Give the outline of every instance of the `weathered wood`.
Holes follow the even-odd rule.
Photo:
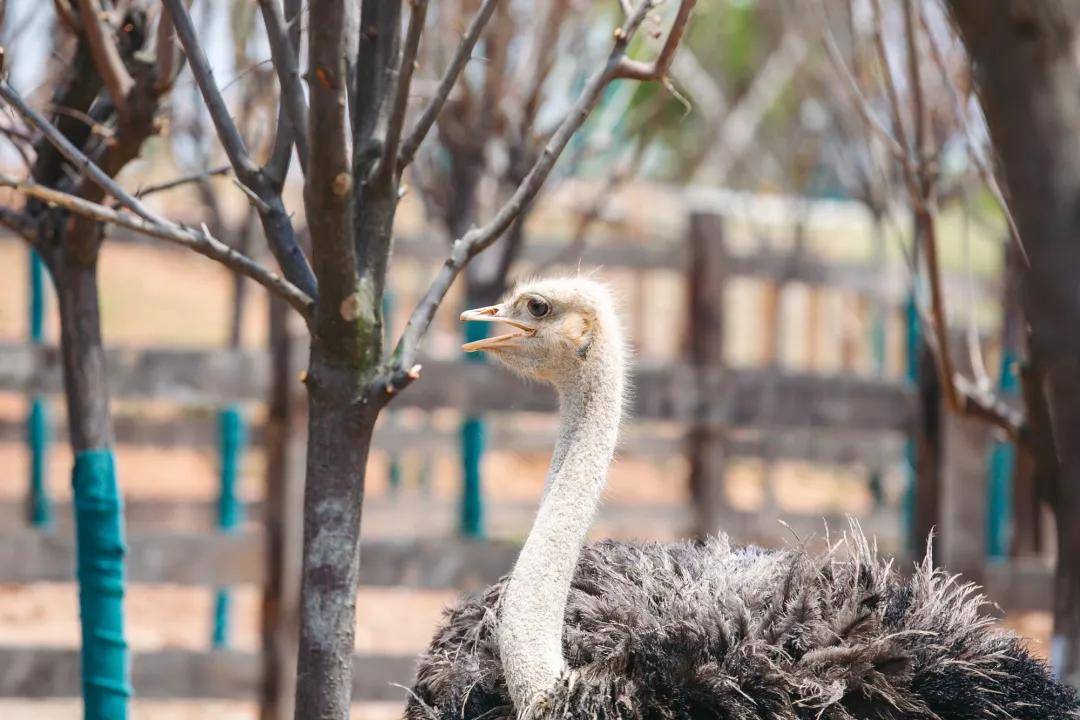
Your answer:
[[[370,497],[366,502],[368,536],[374,542],[385,538],[438,539],[450,536],[455,532],[458,506],[454,501],[411,496]],[[216,504],[210,501],[134,500],[125,505],[128,535],[138,541],[147,534],[215,532]],[[781,518],[801,535],[819,533],[826,523],[831,527],[846,526],[845,516],[835,512],[781,513],[752,512],[727,509],[717,519],[718,525],[741,540],[772,546],[784,541],[790,533],[778,522]],[[691,510],[681,505],[662,505],[625,502],[604,503],[597,516],[597,525],[614,530],[614,534],[635,534],[640,527],[647,524],[660,537],[680,535],[691,522]],[[527,501],[507,502],[490,503],[491,520],[487,536],[496,539],[511,540],[520,538],[536,514],[536,503]],[[860,518],[866,531],[876,537],[884,548],[898,548],[900,528],[897,518],[883,512]],[[0,527],[18,527],[23,523],[18,502],[0,503]],[[65,519],[70,506],[62,502],[57,508],[56,534],[64,538],[71,533],[71,521]],[[247,505],[244,514],[253,523],[261,522],[265,506],[260,502]]]
[[[766,250],[751,254],[733,255],[728,258],[727,271],[732,275],[803,283],[816,286],[843,287],[893,306],[901,306],[905,301],[910,280],[906,270],[900,267],[889,269],[874,261],[835,261],[803,256],[794,264],[786,252]],[[614,243],[590,242],[573,260],[575,267],[580,260],[581,265],[634,270],[686,270],[691,256],[682,238],[675,239],[651,238],[648,243]],[[394,252],[396,257],[439,264],[445,260],[446,244],[442,239],[408,233],[395,237]],[[545,263],[566,247],[566,238],[541,236],[532,237],[521,250],[521,259],[524,264]],[[943,277],[947,292],[967,294],[972,281],[965,272]],[[976,293],[993,298],[999,290],[999,283],[994,279],[976,275],[974,280]],[[109,239],[141,241],[140,237],[126,230],[114,229]],[[726,215],[711,210],[699,213],[723,219]]]
[[[133,686],[137,697],[149,699],[255,699],[260,684],[258,655],[249,652],[222,650],[203,652],[180,650],[135,653],[132,659]],[[0,697],[44,698],[75,697],[79,696],[79,659],[77,650],[65,648],[0,646]],[[399,686],[410,687],[415,670],[415,658],[411,656],[363,654],[353,657],[353,698],[362,701],[405,701],[407,692]]]
[[[110,390],[117,397],[145,397],[166,398],[180,402],[221,403],[263,398],[262,392],[267,385],[267,362],[263,353],[236,352],[219,350],[173,349],[115,349],[107,350],[104,360]],[[56,347],[4,344],[0,348],[0,389],[20,389],[44,394],[60,392],[60,364]]]
[[[128,538],[127,577],[133,582],[172,583],[191,585],[221,585],[255,583],[262,579],[260,540],[253,536],[231,535],[202,535],[161,534]],[[75,567],[74,542],[70,534],[54,535],[28,531],[15,534],[5,534],[0,542],[0,573],[4,582],[17,583],[42,582],[67,582],[73,580]]]
[[[643,364],[636,369],[633,416],[643,419],[688,421],[694,419],[727,425],[901,430],[907,427],[912,415],[911,392],[899,384],[878,379],[781,373],[771,370],[713,370],[697,374],[680,364]],[[112,351],[107,360],[112,390],[121,397],[166,397],[179,402],[213,403],[262,399],[267,385],[267,363],[264,353],[153,349]],[[552,412],[557,408],[553,391],[537,384],[527,384],[492,365],[429,359],[424,362],[421,380],[395,402],[399,405],[431,410],[452,407],[466,412],[519,411]],[[59,370],[55,349],[0,343],[0,390],[55,392],[59,389]],[[779,402],[762,404],[766,394]]]
[[[990,433],[987,425],[984,421],[946,413],[943,424],[943,451],[941,467],[941,479],[940,520],[937,559],[946,567],[955,572],[962,572],[970,579],[981,583],[986,543],[987,496],[986,487],[988,472],[987,463]]]
[[[431,539],[417,542],[380,540],[363,543],[360,578],[363,584],[377,587],[408,586],[422,588],[474,589],[493,582],[509,569],[518,550],[515,545],[504,543],[470,543]],[[255,534],[193,536],[176,534],[135,535],[129,538],[128,577],[130,581],[155,584],[170,583],[189,585],[230,585],[262,583],[264,573],[261,537]],[[49,535],[32,531],[4,535],[0,542],[0,583],[71,582],[74,570],[74,544],[71,535]]]
[[[900,451],[893,435],[844,429],[836,432],[794,429],[781,433],[746,428],[737,430],[730,439],[732,455],[752,457],[767,455],[778,458],[837,464],[857,464],[869,467],[882,467],[895,462]],[[149,446],[161,448],[215,448],[219,442],[214,419],[211,415],[177,415],[170,418],[138,418],[114,413],[117,446]],[[460,433],[451,430],[386,423],[377,427],[372,447],[384,451],[456,452],[460,445]],[[658,429],[651,423],[630,423],[623,429],[618,454],[622,457],[667,458],[684,452],[685,441],[678,427]],[[528,453],[549,453],[555,442],[555,429],[523,428],[513,422],[495,422],[488,429],[485,443],[488,450]],[[0,442],[21,442],[26,434],[24,424],[13,418],[0,419]],[[257,425],[248,430],[253,451],[263,444],[263,426]],[[60,440],[66,437],[66,429],[61,421],[50,428],[50,437]]]
[[[694,511],[693,532],[700,538],[718,531],[719,517],[730,508],[724,491],[726,463],[726,430],[711,422],[714,407],[709,401],[711,394],[701,391],[708,383],[709,368],[723,368],[725,364],[724,341],[726,313],[725,294],[727,287],[727,256],[722,218],[714,214],[695,214],[690,217],[688,243],[691,255],[686,282],[688,296],[687,351],[694,375],[693,382],[700,390],[690,410],[690,426],[687,432],[687,454],[690,466],[689,485]]]

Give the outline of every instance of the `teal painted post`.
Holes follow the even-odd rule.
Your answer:
[[[50,527],[52,520],[52,508],[47,486],[47,457],[49,440],[48,421],[48,410],[43,397],[31,396],[26,428],[30,462],[30,484],[27,509],[28,519],[33,526],[41,528]],[[31,250],[29,265],[29,334],[31,343],[38,344],[44,339],[45,285],[44,264],[36,251]]]
[[[125,546],[122,525],[122,506],[118,491],[113,453],[108,449],[92,449],[76,453],[72,478],[77,539],[77,571],[82,632],[81,665],[85,720],[125,720],[128,716],[128,699],[131,695],[130,679],[130,661],[124,635],[123,615]]]
[[[1012,478],[1015,464],[1015,446],[1009,441],[995,442],[990,452],[987,510],[987,556],[995,560],[1008,556],[1012,534],[1013,500]],[[1019,391],[1019,380],[1016,370],[1017,360],[1013,350],[1006,348],[1003,352],[999,383],[1001,396],[1006,397],[1014,397]]]
[[[884,315],[879,305],[875,310],[871,330],[871,344],[873,356],[875,376],[879,378],[884,375],[887,342]],[[876,509],[881,509],[885,503],[885,497],[881,468],[875,467],[870,474],[868,486]]]
[[[394,294],[388,290],[384,292],[382,302],[383,328],[384,343],[390,342],[393,336],[393,328],[392,323],[394,304]],[[402,472],[400,457],[398,453],[391,451],[388,457],[388,482],[391,492],[395,493],[400,489]],[[396,412],[392,410],[388,410],[387,423],[392,426],[397,424]]]
[[[905,378],[909,385],[914,386],[918,383],[919,373],[919,361],[921,342],[921,325],[914,290],[908,296],[905,308],[906,339]],[[917,450],[914,438],[909,437],[905,444],[906,466],[906,485],[903,502],[903,516],[904,536],[908,541],[908,546],[916,551],[914,534],[915,530],[915,504],[917,488]]]
[[[242,521],[243,509],[237,491],[241,461],[246,440],[246,435],[243,416],[238,406],[229,406],[219,411],[220,465],[220,491],[218,503],[218,527],[224,533],[234,533]],[[231,597],[228,588],[218,588],[215,594],[212,643],[214,648],[223,648],[229,645]]]
[[[461,425],[461,437],[463,472],[463,483],[461,504],[460,529],[462,535],[471,538],[483,538],[484,528],[481,467],[486,431],[484,421],[480,416],[467,415]],[[466,342],[472,342],[487,337],[487,323],[470,321],[465,324],[464,332]],[[465,355],[466,362],[484,362],[483,354],[479,353],[469,353]]]

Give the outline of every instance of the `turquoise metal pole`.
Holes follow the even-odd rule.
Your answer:
[[[122,506],[118,491],[113,453],[108,449],[93,449],[76,453],[72,479],[77,539],[77,571],[82,632],[81,667],[84,702],[84,719],[89,720],[125,720],[128,716],[128,699],[131,695],[130,679],[130,660],[124,636],[123,614],[125,546],[122,525]]]
[[[383,293],[382,308],[384,336],[384,342],[389,342],[393,337],[393,330],[392,323],[394,304],[394,294],[388,290]],[[399,454],[391,451],[388,458],[388,482],[391,492],[395,493],[401,488],[401,462]],[[397,425],[396,412],[391,409],[387,418],[388,425]]]
[[[914,291],[908,296],[905,308],[906,332],[906,365],[905,380],[912,385],[918,384],[919,375],[919,361],[921,342],[921,326]],[[915,507],[917,476],[916,466],[918,458],[915,440],[909,437],[905,445],[907,481],[903,501],[903,513],[904,535],[908,540],[908,546],[917,551],[914,547]]]
[[[219,411],[220,463],[220,493],[218,503],[218,528],[225,533],[234,533],[242,521],[243,509],[237,491],[241,461],[246,441],[246,434],[243,416],[238,406],[229,406]],[[212,644],[214,648],[223,648],[229,645],[231,596],[228,588],[218,588],[215,595]]]
[[[461,504],[460,529],[462,535],[471,538],[483,538],[484,528],[481,465],[484,450],[486,430],[484,421],[480,416],[467,415],[461,424],[461,433],[463,473],[463,483]],[[486,323],[471,321],[466,323],[464,330],[466,342],[472,342],[487,337]],[[466,362],[484,362],[483,354],[479,353],[466,353]]]
[[[995,442],[990,452],[987,509],[987,557],[997,559],[1008,556],[1012,533],[1013,501],[1013,489],[1012,484],[1015,461],[1015,446],[1009,441]],[[1019,389],[1019,381],[1016,370],[1016,357],[1012,349],[1006,348],[1003,352],[999,383],[1000,392],[1003,397],[1015,396]]]
[[[43,398],[35,396],[30,399],[30,408],[26,425],[27,440],[30,457],[30,483],[28,503],[28,519],[33,526],[41,528],[49,527],[52,522],[52,508],[47,486],[47,458],[49,441],[48,418],[48,409]],[[37,344],[44,339],[45,279],[44,264],[36,251],[31,250],[29,264],[29,334],[31,342]]]
[[[874,364],[875,376],[879,378],[884,375],[887,343],[885,323],[883,313],[879,307],[875,309],[871,330],[871,340]],[[874,468],[870,474],[869,483],[869,488],[875,508],[881,509],[885,503],[885,495],[880,468]]]

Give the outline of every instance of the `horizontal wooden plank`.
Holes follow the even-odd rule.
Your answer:
[[[465,541],[440,539],[419,541],[372,540],[362,548],[362,584],[373,586],[404,586],[422,588],[476,589],[492,583],[510,568],[517,553],[517,546],[506,543],[472,543]],[[235,585],[261,582],[263,570],[260,537],[254,533],[241,535],[184,535],[180,534],[134,535],[128,538],[127,576],[130,581],[155,584],[170,583],[189,585]],[[74,575],[74,544],[70,533],[51,534],[28,530],[0,536],[0,582],[17,583],[44,582],[70,582]]]
[[[259,538],[253,535],[197,535],[177,534],[142,535],[128,537],[127,571],[129,579],[136,582],[196,585],[242,584],[260,582],[262,575],[261,548]],[[17,533],[6,532],[0,539],[0,576],[3,582],[23,583],[34,582],[67,582],[73,580],[75,567],[74,542],[70,532],[47,533],[30,530]]]
[[[633,416],[643,419],[687,421],[696,419],[727,426],[845,428],[867,431],[905,431],[913,417],[914,399],[911,389],[892,381],[867,378],[782,373],[775,370],[712,370],[701,374],[682,364],[641,365],[635,370]],[[160,397],[182,402],[216,403],[260,399],[265,395],[267,367],[265,353],[153,349],[149,350],[115,349],[108,354],[110,386],[118,397]],[[557,408],[554,392],[547,386],[525,383],[491,364],[427,359],[420,381],[397,399],[396,405],[426,409],[455,408],[470,412],[538,411],[551,412]],[[54,348],[0,344],[0,389],[57,393],[61,387],[58,355]]]
[[[911,283],[909,273],[900,266],[883,267],[868,261],[840,261],[806,257],[794,258],[789,253],[768,249],[751,254],[731,254],[726,262],[729,275],[784,282],[797,282],[836,289],[844,289],[875,298],[892,305],[900,305],[906,302]],[[648,271],[652,270],[685,271],[688,263],[688,244],[681,239],[671,240],[652,240],[647,243],[588,243],[565,264],[573,266],[581,265]],[[433,263],[445,260],[447,244],[428,237],[406,235],[395,238],[394,255]],[[973,281],[976,292],[992,298],[998,295],[1000,285],[997,281],[980,276],[970,278],[967,274],[947,273],[944,279],[947,292],[967,292]],[[557,256],[566,245],[565,241],[547,237],[532,237],[522,250],[523,263],[544,263]]]
[[[472,589],[488,586],[512,567],[518,546],[509,540],[522,538],[537,511],[537,503],[504,503],[487,507],[492,536],[504,536],[508,541],[472,542],[454,538],[457,516],[454,503],[413,500],[408,501],[380,500],[368,504],[366,526],[378,538],[365,541],[361,554],[361,583],[367,586]],[[166,517],[159,516],[158,533],[130,532],[127,541],[127,579],[137,583],[211,586],[254,584],[262,580],[262,546],[257,532],[239,534],[160,532],[169,525]],[[0,583],[72,582],[75,565],[70,520],[63,520],[51,533],[28,529],[17,531],[21,521],[3,526],[8,529],[0,538]],[[825,527],[847,528],[847,517],[836,514],[789,514],[776,511],[728,511],[720,524],[737,542],[776,546],[789,540],[793,531],[803,538],[822,533]],[[674,536],[687,531],[691,521],[689,507],[613,504],[601,510],[595,524],[625,536],[641,536],[636,528],[660,526]],[[883,549],[900,551],[901,526],[896,514],[884,511],[861,519],[866,532],[877,537]],[[142,502],[132,503],[134,516],[162,513],[190,514],[195,507],[210,512],[210,503]],[[417,538],[388,538],[387,533],[416,527],[418,518],[426,518]]]
[[[781,433],[748,428],[732,433],[728,440],[730,453],[740,456],[883,467],[895,462],[900,450],[900,437],[845,429],[839,432],[803,431],[793,430]],[[190,447],[211,450],[217,447],[219,440],[216,417],[207,413],[145,418],[114,411],[114,435],[118,446],[149,446],[165,449]],[[390,423],[384,418],[374,434],[373,447],[386,452],[459,452],[461,440],[460,431],[433,427]],[[658,430],[653,424],[631,422],[622,428],[618,454],[624,457],[661,459],[683,454],[686,441],[678,427],[671,426]],[[488,450],[549,454],[554,446],[556,430],[521,426],[510,418],[492,414],[486,426],[485,446]],[[25,442],[25,422],[9,418],[0,418],[0,442]],[[248,428],[249,447],[258,450],[263,439],[262,426],[255,425]],[[65,442],[67,428],[58,418],[49,430],[54,442]]]
[[[148,699],[253,699],[257,697],[260,679],[260,659],[256,653],[224,650],[203,652],[174,650],[135,653],[132,658],[132,684],[137,697]],[[63,648],[0,646],[0,697],[41,698],[77,697],[80,693],[78,650]],[[402,688],[411,686],[417,660],[413,656],[363,654],[353,657],[353,698],[359,701],[405,701],[408,693]]]
[[[1023,559],[1003,562],[989,562],[982,570],[982,580],[989,598],[1007,612],[1030,611],[1051,611],[1053,606],[1053,593],[1054,575],[1053,568],[1047,563],[1038,559]]]
[[[366,536],[372,544],[387,539],[430,541],[456,537],[459,524],[459,506],[457,502],[406,494],[371,498],[365,501],[364,526]],[[151,534],[175,533],[216,535],[217,503],[208,501],[136,499],[125,503],[125,521],[128,534],[139,542],[141,537]],[[846,527],[846,518],[838,513],[787,513],[726,510],[719,525],[738,541],[773,546],[785,542],[790,536],[789,527],[803,537],[818,533],[825,527]],[[692,522],[691,508],[681,505],[614,502],[604,503],[599,510],[594,524],[606,534],[622,538],[640,537],[643,526],[651,537],[677,537],[687,532]],[[537,502],[489,502],[485,507],[487,536],[491,539],[511,542],[524,536],[534,519]],[[898,549],[900,545],[900,525],[897,513],[885,509],[860,519],[866,531],[878,538],[883,549]],[[13,528],[26,527],[24,508],[20,502],[0,503],[0,527]],[[69,536],[73,529],[70,503],[55,503],[52,535]],[[255,530],[261,517],[263,503],[252,503],[245,506],[245,516],[253,523],[248,529]],[[234,553],[245,556],[250,552],[247,546],[224,543],[215,551],[219,556]],[[365,555],[365,560],[386,551],[378,547]],[[384,569],[387,584],[396,584],[390,571]],[[24,576],[32,576],[33,569],[23,569]],[[234,563],[227,558],[221,558],[228,568]],[[373,578],[365,577],[364,584],[372,584]],[[201,576],[210,575],[212,571],[200,571]]]
[[[112,348],[107,351],[107,365],[110,389],[114,396],[126,398],[162,398],[184,403],[216,404],[249,400],[262,400],[268,381],[268,365],[266,354],[241,351],[168,348]],[[57,347],[5,343],[0,346],[0,389],[25,391],[30,393],[57,394],[62,389],[60,355]]]
[[[786,252],[766,249],[752,254],[732,254],[729,260],[729,274],[737,276],[841,288],[880,299],[892,306],[905,303],[911,285],[908,270],[897,264],[885,267],[864,260],[846,261],[808,257],[794,258]],[[613,242],[594,239],[566,261],[565,265],[575,267],[579,265],[642,271],[684,271],[689,261],[687,244],[682,237],[668,238],[651,237],[648,242]],[[444,261],[449,249],[447,242],[435,235],[419,234],[400,234],[394,238],[394,256],[423,262],[436,263]],[[522,261],[526,264],[546,264],[553,258],[561,256],[570,243],[569,239],[533,234],[522,250]],[[1000,283],[995,279],[979,275],[972,277],[963,273],[946,273],[944,280],[946,292],[966,293],[974,280],[975,292],[987,297],[1000,295]],[[121,229],[112,229],[111,238],[123,241],[161,243]],[[744,216],[732,204],[722,211],[712,210],[717,215]],[[771,236],[794,232],[794,221],[786,227],[779,227]],[[776,216],[769,219],[769,225],[779,226]],[[176,251],[167,245],[162,252]],[[853,226],[841,224],[850,233]]]

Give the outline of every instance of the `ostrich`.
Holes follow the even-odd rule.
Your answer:
[[[998,631],[980,611],[984,601],[971,584],[962,584],[924,561],[904,580],[879,558],[857,526],[819,555],[799,546],[779,551],[730,547],[725,537],[671,544],[584,543],[615,447],[626,390],[627,351],[609,290],[595,280],[577,278],[536,280],[518,287],[499,305],[463,312],[462,319],[503,323],[509,332],[464,345],[466,351],[484,350],[521,375],[554,385],[561,403],[560,428],[539,512],[512,572],[486,591],[450,609],[421,662],[405,715],[407,720],[497,720],[501,718],[792,720],[1059,720],[1080,718],[1074,691],[1055,681],[1016,637]]]

